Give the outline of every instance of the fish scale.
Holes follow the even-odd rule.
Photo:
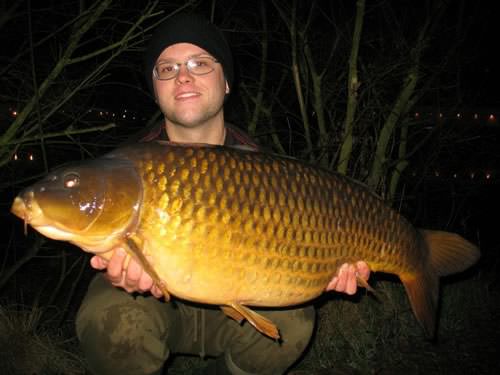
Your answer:
[[[355,259],[358,253],[363,253],[365,236],[352,236],[348,230],[342,230],[340,226],[350,227],[348,219],[336,224],[340,233],[335,241],[320,243],[319,238],[327,238],[327,229],[316,222],[328,221],[328,214],[337,211],[339,217],[354,215],[356,204],[362,197],[358,197],[351,186],[343,186],[340,182],[332,183],[329,175],[317,172],[312,173],[300,163],[295,164],[293,169],[288,165],[272,159],[261,161],[255,169],[260,175],[260,180],[270,182],[259,187],[258,179],[251,178],[253,169],[249,159],[236,160],[236,156],[254,156],[250,154],[235,153],[228,158],[225,154],[218,158],[217,150],[189,149],[184,156],[172,151],[165,156],[159,157],[147,154],[143,163],[148,163],[150,158],[161,167],[151,183],[153,187],[165,174],[170,176],[168,183],[173,187],[169,192],[169,205],[163,208],[169,217],[182,217],[165,228],[161,240],[166,247],[179,241],[177,226],[182,227],[185,223],[186,218],[197,218],[188,228],[201,228],[197,231],[186,231],[185,236],[192,238],[185,251],[193,258],[192,249],[197,237],[206,249],[216,249],[213,258],[217,260],[221,269],[244,268],[248,273],[260,275],[259,279],[269,280],[269,275],[275,273],[292,273],[291,277],[280,278],[280,282],[269,284],[257,281],[255,289],[271,289],[270,296],[278,295],[272,288],[278,288],[286,301],[265,298],[261,295],[243,297],[251,305],[274,306],[298,303],[315,297],[321,293],[340,263]],[[212,293],[223,294],[225,299],[242,300],[243,296],[231,295],[232,291],[227,289],[242,273],[225,272],[218,282],[210,286]],[[204,187],[211,186],[215,188],[204,196],[194,193],[200,188],[195,180],[179,189],[179,183],[188,181],[198,167],[207,158],[213,163],[199,171],[201,181],[206,172],[210,179],[205,180]],[[238,265],[242,258],[224,256],[235,252],[254,253],[267,258],[268,262]],[[180,297],[207,301],[207,291],[200,291],[201,297],[193,296],[193,284],[175,290]],[[233,199],[232,209],[220,204],[226,190],[235,190],[237,201]],[[294,196],[286,192],[289,183],[298,185],[301,180],[303,188]],[[318,261],[315,250],[325,246],[330,256]],[[158,209],[149,211],[142,223],[155,222]],[[152,189],[144,195],[153,201],[158,200],[156,189]],[[186,212],[179,207],[193,201],[193,209]],[[234,238],[222,236],[227,230],[241,234]],[[168,286],[175,285],[175,281],[170,281],[168,275],[160,274]],[[142,225],[138,231],[146,233],[150,225]],[[333,257],[335,247],[339,247],[341,257]],[[196,254],[203,258],[207,255],[202,247]],[[206,225],[218,221],[224,222],[226,226]],[[192,260],[201,267],[206,268],[202,260]],[[203,273],[192,266],[189,272],[199,274]],[[224,303],[214,295],[213,303]],[[272,262],[273,259],[286,259],[287,262]],[[285,224],[292,225],[286,235]],[[353,197],[350,199],[342,199],[342,195]],[[165,166],[164,158],[169,161],[169,166]],[[267,226],[267,231],[257,230]],[[265,264],[277,265],[271,268]],[[299,210],[292,212],[293,206]],[[283,181],[283,174],[288,177]],[[333,191],[334,186],[339,192]]]
[[[221,306],[225,313],[238,320],[246,319],[260,331],[273,338],[279,337],[277,326],[246,306],[282,307],[304,303],[320,295],[343,263],[366,262],[372,270],[397,274],[405,286],[415,315],[430,336],[434,331],[439,277],[465,269],[477,260],[479,253],[475,246],[457,235],[445,232],[418,230],[361,184],[344,176],[311,166],[294,159],[224,147],[204,145],[182,145],[159,142],[151,142],[118,149],[96,160],[60,169],[21,193],[13,203],[12,212],[46,236],[72,242],[86,251],[109,257],[113,248],[123,247],[142,264],[167,297],[171,294],[179,298]]]

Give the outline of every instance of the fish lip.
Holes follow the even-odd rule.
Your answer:
[[[24,200],[18,196],[16,196],[10,210],[13,214],[21,219],[25,220],[26,214],[28,212],[28,208]]]
[[[42,217],[43,213],[40,207],[36,202],[36,200],[31,199],[32,195],[29,195],[28,198],[23,198],[19,196],[15,197],[15,198],[10,211],[16,216],[22,220],[27,224],[34,226],[36,226],[39,224],[38,219]]]

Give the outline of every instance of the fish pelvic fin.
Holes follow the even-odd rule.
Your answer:
[[[274,323],[265,317],[250,309],[237,302],[230,302],[225,306],[221,307],[225,314],[239,322],[245,319],[260,332],[265,335],[271,338],[276,340],[280,338],[279,330]]]
[[[429,250],[430,256],[430,263],[432,267],[439,276],[445,276],[464,271],[475,263],[480,258],[480,252],[477,246],[466,240],[458,234],[443,231],[419,230]]]

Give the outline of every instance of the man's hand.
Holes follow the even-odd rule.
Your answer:
[[[352,295],[356,293],[357,289],[357,275],[364,280],[368,280],[370,274],[370,270],[368,266],[365,262],[359,261],[355,265],[349,264],[343,264],[340,268],[338,274],[334,276],[326,288],[326,291],[332,291],[343,292],[347,294]]]
[[[155,285],[151,277],[145,272],[140,264],[133,258],[129,257],[123,249],[118,248],[114,250],[109,261],[97,255],[92,257],[90,261],[92,267],[98,270],[106,270],[106,276],[113,286],[124,288],[123,289],[130,293],[136,292],[143,293],[148,291],[157,298],[161,298],[163,294],[156,284]],[[128,266],[125,269],[126,259],[130,258]]]

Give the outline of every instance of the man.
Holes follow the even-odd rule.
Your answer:
[[[88,292],[77,315],[77,333],[90,368],[96,374],[160,374],[170,352],[216,356],[205,370],[205,374],[282,374],[297,360],[307,346],[313,331],[315,316],[312,306],[296,308],[259,311],[279,326],[283,341],[276,342],[259,333],[248,323],[241,325],[225,316],[218,308],[181,301],[166,303],[160,300],[162,293],[134,259],[125,267],[127,256],[122,249],[115,249],[114,254],[109,262],[97,256],[91,258],[91,265],[97,269],[106,270],[106,277],[99,273],[91,283]],[[153,36],[145,55],[146,79],[164,116],[164,122],[142,140],[165,139],[177,142],[256,146],[248,136],[224,121],[223,105],[233,86],[233,65],[230,50],[220,30],[200,16],[182,15],[170,19],[160,26]],[[333,278],[327,289],[353,294],[356,290],[356,271],[366,280],[370,272],[364,262],[357,265],[343,265],[338,276]],[[149,291],[152,295],[141,295]]]

